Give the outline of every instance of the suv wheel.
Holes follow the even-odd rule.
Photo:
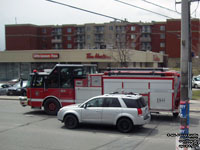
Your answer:
[[[133,124],[131,120],[127,118],[121,118],[117,123],[117,128],[120,132],[127,133],[131,131],[132,131],[133,127]]]
[[[193,86],[196,88],[198,88],[198,85],[196,84]]]
[[[73,115],[67,115],[64,120],[65,127],[69,129],[73,129],[79,126],[77,125],[79,124],[77,118]]]

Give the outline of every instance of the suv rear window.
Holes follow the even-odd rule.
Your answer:
[[[144,99],[145,98],[140,97],[142,98],[140,98],[136,100],[135,99],[123,98],[124,103],[125,103],[128,108],[141,108],[146,106],[147,105]]]

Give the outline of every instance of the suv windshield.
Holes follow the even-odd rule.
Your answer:
[[[193,79],[196,81],[200,81],[200,77],[197,77]]]

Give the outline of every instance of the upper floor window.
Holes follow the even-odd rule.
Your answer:
[[[136,37],[136,35],[135,34],[131,34],[131,39],[135,39]]]
[[[43,28],[42,31],[42,33],[45,33],[43,34],[47,33],[46,28]]]
[[[160,30],[163,31],[165,31],[165,26],[163,24],[161,27],[160,25]]]
[[[109,26],[109,30],[113,30],[113,26]]]
[[[72,48],[72,44],[67,44],[67,48]]]
[[[135,26],[131,26],[131,31],[135,31]]]
[[[160,43],[160,47],[163,48],[165,47],[165,43],[161,42],[163,43]]]
[[[131,43],[131,47],[134,48],[136,47],[136,45],[133,41],[133,43]]]
[[[67,36],[67,40],[70,41],[72,39],[71,36]]]
[[[160,34],[160,39],[165,39],[165,34]]]
[[[67,32],[70,33],[72,32],[72,29],[71,28],[67,28]]]

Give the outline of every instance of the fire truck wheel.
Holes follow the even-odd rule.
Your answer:
[[[126,133],[131,132],[133,128],[133,124],[131,120],[127,118],[122,118],[118,120],[117,123],[117,129],[121,132]]]
[[[65,127],[69,129],[72,129],[77,128],[79,123],[78,124],[78,119],[73,115],[70,114],[66,116],[64,120]]]
[[[47,114],[52,115],[57,115],[58,110],[59,112],[60,106],[60,105],[58,101],[52,98],[50,98],[46,100],[44,104],[44,109]]]
[[[179,113],[175,112],[177,113],[173,113],[173,117],[176,118],[178,117]]]

